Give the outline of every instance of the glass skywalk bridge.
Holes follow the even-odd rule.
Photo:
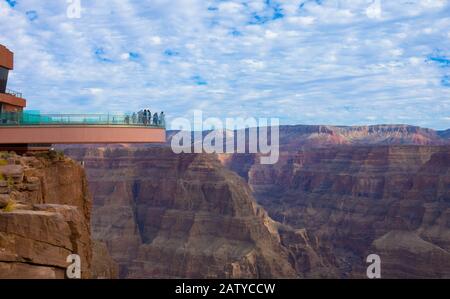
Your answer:
[[[0,113],[0,126],[77,126],[81,125],[90,126],[124,126],[160,128],[165,128],[165,121],[160,119],[156,122],[150,121],[146,123],[142,120],[138,119],[137,114],[58,114],[42,114],[36,111],[25,111],[23,112],[6,112]]]
[[[0,114],[0,150],[28,151],[36,148],[39,149],[48,148],[53,144],[110,144],[119,143],[123,144],[134,143],[165,143],[166,139],[165,120],[158,120],[157,123],[141,120],[136,114],[41,114],[37,112],[29,111],[21,111],[19,112],[4,112]]]

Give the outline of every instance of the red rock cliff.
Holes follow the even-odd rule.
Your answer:
[[[37,154],[33,156],[20,156],[9,153],[0,153],[0,278],[17,278],[21,279],[30,278],[65,278],[66,269],[69,264],[66,260],[69,255],[78,254],[81,259],[81,278],[103,278],[115,277],[117,273],[114,262],[108,259],[109,255],[99,242],[91,240],[90,226],[91,208],[92,203],[84,170],[78,163],[55,152],[48,154]]]
[[[383,277],[388,278],[450,277],[450,146],[336,146],[317,149],[306,148],[296,153],[285,153],[284,159],[276,166],[251,165],[246,175],[259,203],[266,208],[274,219],[298,229],[305,228],[312,239],[317,240],[318,252],[339,268],[339,277],[365,277],[365,257],[372,252],[381,255],[383,266]]]
[[[68,255],[75,253],[81,256],[82,278],[91,278],[92,253],[90,234],[90,219],[91,201],[83,168],[75,162],[61,155],[43,155],[23,157],[12,154],[2,153],[0,171],[0,229],[0,278],[64,278],[68,264],[66,260]]]
[[[255,202],[250,190],[244,180],[221,165],[214,155],[174,155],[169,148],[150,148],[141,150],[129,149],[76,149],[68,150],[69,154],[85,162],[89,175],[90,186],[94,196],[93,229],[95,237],[106,242],[115,260],[121,265],[121,277],[142,278],[212,278],[216,277],[241,278],[297,277],[296,273],[289,261],[289,251],[280,244],[277,226]]]

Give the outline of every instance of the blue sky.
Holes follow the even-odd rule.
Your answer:
[[[403,123],[439,129],[450,128],[450,0],[290,0],[286,1],[264,0],[150,0],[101,0],[93,1],[81,0],[82,12],[80,19],[69,19],[66,13],[68,5],[66,0],[41,1],[37,0],[0,0],[0,41],[16,53],[16,68],[10,78],[10,88],[23,92],[29,103],[29,109],[68,113],[133,111],[145,107],[166,111],[168,118],[192,116],[192,109],[202,109],[205,116],[223,117],[279,117],[282,124],[319,124],[352,125],[390,123]]]

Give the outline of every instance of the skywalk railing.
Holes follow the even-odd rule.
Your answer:
[[[23,94],[20,92],[9,89],[6,89],[6,93],[19,98],[23,98]]]
[[[62,125],[66,126],[77,125],[83,125],[94,126],[98,125],[117,126],[135,126],[161,128],[165,128],[165,118],[154,121],[140,119],[137,114],[43,114],[32,112],[4,112],[0,114],[0,126],[33,126]]]

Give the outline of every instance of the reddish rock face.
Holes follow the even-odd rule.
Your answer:
[[[276,225],[256,203],[253,198],[250,190],[244,180],[221,165],[214,155],[174,155],[169,148],[149,148],[140,150],[126,149],[103,150],[75,149],[67,151],[73,156],[83,160],[88,170],[91,190],[94,195],[93,232],[96,238],[106,242],[114,258],[120,265],[121,277],[138,278],[212,278],[216,277],[237,278],[297,277],[296,273],[289,261],[288,250],[281,245]]]
[[[450,162],[450,149],[447,131],[437,131],[410,126],[385,126],[343,127],[321,126],[285,126],[280,128],[280,159],[276,165],[260,165],[256,155],[222,155],[221,160],[224,165],[246,179],[257,200],[269,213],[271,217],[296,230],[303,230],[307,238],[299,238],[291,233],[281,232],[283,244],[291,250],[296,257],[303,256],[294,251],[307,240],[313,244],[314,252],[322,260],[318,267],[310,264],[312,257],[306,261],[296,261],[297,272],[329,273],[334,277],[365,277],[366,265],[365,259],[369,253],[380,253],[383,263],[383,277],[448,277],[450,272],[448,255],[450,236],[449,224],[450,186],[449,176]],[[395,239],[392,235],[403,239],[402,246],[393,246],[390,241]],[[423,242],[427,242],[427,252],[416,250],[424,247]],[[338,269],[335,273],[332,266]]]
[[[430,129],[413,126],[403,125],[384,125],[343,127],[333,126],[308,126],[299,125],[295,126],[284,126],[280,127],[280,142],[281,150],[292,151],[296,151],[303,147],[320,147],[336,145],[426,145],[438,145],[449,144],[445,131],[437,131]]]
[[[109,254],[97,241],[93,247],[90,230],[91,197],[88,191],[86,177],[83,168],[77,163],[72,160],[61,155],[41,154],[34,156],[20,156],[9,153],[0,153],[0,278],[35,279],[65,278],[68,264],[67,257],[72,254],[78,254],[81,259],[81,278],[113,278],[118,275],[114,272],[115,262],[108,260]]]
[[[90,233],[90,218],[91,200],[87,188],[87,184],[83,169],[76,162],[63,157],[56,158],[44,157],[23,157],[12,154],[2,154],[1,161],[8,163],[0,167],[0,192],[5,202],[10,204],[10,208],[3,206],[4,210],[0,210],[0,278],[64,278],[68,264],[66,260],[69,255],[78,254],[81,258],[82,278],[91,278],[92,255]]]
[[[365,257],[371,253],[378,253],[384,262],[383,277],[405,278],[412,277],[450,277],[450,167],[450,146],[335,146],[331,147],[310,149],[306,148],[296,153],[285,152],[279,164],[272,166],[254,165],[248,169],[248,181],[258,201],[274,219],[297,229],[305,228],[312,239],[318,240],[319,254],[338,268],[340,277],[365,277]],[[394,244],[398,238],[400,244]]]

